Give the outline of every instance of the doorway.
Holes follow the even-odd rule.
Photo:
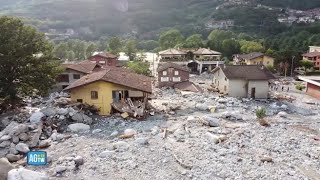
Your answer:
[[[256,88],[252,88],[251,91],[251,98],[255,99],[256,92]]]

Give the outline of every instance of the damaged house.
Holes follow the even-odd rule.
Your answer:
[[[78,102],[85,103],[96,106],[100,110],[99,115],[109,115],[113,112],[127,113],[132,116],[136,117],[140,117],[144,116],[147,103],[148,97],[152,92],[151,78],[146,76],[137,74],[129,70],[122,68],[115,67],[111,67],[100,71],[89,74],[76,81],[65,89],[70,92],[72,100]]]
[[[118,58],[117,56],[107,52],[101,52],[103,53],[99,53],[92,56],[88,58],[88,60],[94,63],[100,64],[101,65],[105,67],[110,66],[117,66],[118,64]]]
[[[213,70],[214,75],[213,82],[214,86],[219,90],[219,92],[233,97],[254,98],[263,99],[268,98],[269,88],[269,80],[275,79],[274,75],[263,65],[231,65],[227,66],[223,66],[219,67]]]
[[[102,66],[98,64],[94,63],[90,62],[92,61],[85,60],[76,64],[63,64],[61,65],[64,70],[61,74],[60,73],[56,79],[56,83],[57,82],[53,89],[53,91],[61,91],[70,85],[74,82],[78,80],[82,77],[93,72],[100,71],[102,68]]]

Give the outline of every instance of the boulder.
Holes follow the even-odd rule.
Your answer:
[[[9,170],[8,176],[8,180],[47,180],[50,178],[44,173],[43,173],[32,171],[24,168],[20,168],[18,169],[14,169],[10,171]]]
[[[149,144],[149,140],[146,138],[138,138],[134,141],[138,144],[141,145],[148,145]]]
[[[0,148],[0,158],[2,158],[6,156],[9,152],[10,151],[6,148]]]
[[[132,136],[137,134],[137,132],[133,129],[126,129],[123,134],[125,136]]]
[[[107,150],[102,152],[99,154],[100,159],[101,158],[105,158],[109,157],[115,153],[116,152]]]
[[[96,129],[92,131],[92,134],[96,134],[102,132],[102,130],[100,129]]]
[[[169,111],[168,114],[170,115],[174,115],[177,114],[173,111]]]
[[[113,144],[113,145],[116,150],[120,152],[123,152],[128,150],[129,148],[129,144],[123,141],[119,141]]]
[[[62,115],[67,115],[69,113],[68,109],[64,108],[61,108],[57,110],[57,114]]]
[[[11,162],[16,162],[20,160],[20,155],[8,154],[7,153],[6,158]]]
[[[195,107],[197,109],[203,111],[207,111],[208,110],[208,106],[205,104],[201,103],[197,103]]]
[[[4,141],[0,143],[0,148],[2,148],[9,147],[11,143],[10,141]]]
[[[65,166],[57,166],[55,169],[56,174],[57,173],[61,173],[67,170],[67,167]]]
[[[7,158],[1,158],[0,161],[0,180],[7,180],[8,174],[9,171],[15,168],[13,167],[15,166],[11,165],[11,164],[8,160]]]
[[[5,141],[7,141],[11,139],[11,136],[9,135],[5,135],[0,138],[0,142]]]
[[[213,127],[219,127],[220,125],[220,120],[218,118],[209,116],[204,116],[203,118],[206,122],[208,126]]]
[[[23,153],[26,153],[31,150],[29,148],[26,144],[22,143],[20,143],[16,145],[16,150]]]
[[[19,139],[23,141],[27,141],[29,138],[27,134],[26,133],[22,133],[19,135]]]
[[[35,112],[37,113],[33,113],[30,118],[30,122],[34,124],[35,124],[39,123],[44,116],[45,116],[44,113],[40,112]]]
[[[72,124],[67,127],[73,132],[79,132],[86,131],[90,130],[90,126],[82,123],[74,123],[76,124]]]
[[[19,142],[19,137],[17,136],[13,136],[12,138],[12,142],[16,144]]]
[[[3,133],[3,135],[6,135],[13,132],[13,129],[19,125],[17,122],[13,121],[7,126],[6,127],[1,133]]]
[[[228,100],[224,98],[221,98],[217,100],[217,102],[223,104],[228,102]]]
[[[83,165],[84,164],[84,160],[82,156],[76,156],[74,159],[74,161],[77,167],[78,166]]]
[[[114,137],[118,135],[120,133],[118,131],[114,131],[113,134],[112,132],[110,136]]]
[[[282,111],[278,113],[278,116],[281,117],[286,118],[288,114],[285,112]]]
[[[64,139],[64,135],[62,134],[57,134],[56,139],[58,141],[62,141],[60,140]]]
[[[92,118],[84,114],[80,113],[76,113],[72,116],[72,120],[77,122],[80,123],[92,124],[93,121]]]
[[[44,115],[49,117],[52,116],[56,115],[57,113],[56,109],[52,108],[53,107],[49,107],[40,111],[44,114]]]
[[[17,135],[17,136],[22,133],[25,133],[29,131],[28,125],[24,124],[21,124],[17,125],[17,126],[13,128],[12,132],[9,134],[13,135]]]

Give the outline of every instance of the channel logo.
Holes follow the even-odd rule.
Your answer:
[[[30,165],[38,166],[42,165],[46,165],[47,163],[47,153],[44,151],[29,151],[27,154],[27,164]]]

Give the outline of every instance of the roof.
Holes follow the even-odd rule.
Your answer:
[[[82,61],[76,64],[62,64],[63,67],[67,69],[71,69],[79,72],[85,73],[89,73],[93,71],[95,67],[99,66],[100,68],[101,66],[101,65],[94,63],[88,60],[83,60],[85,61]]]
[[[304,57],[315,57],[320,56],[320,52],[311,52],[303,54]]]
[[[112,83],[128,87],[150,93],[152,93],[152,91],[151,78],[146,76],[137,74],[129,70],[124,68],[112,67],[113,68],[108,68],[104,70],[92,73],[85,76],[76,81],[66,88],[65,90],[68,90],[80,87],[98,81],[103,81]]]
[[[95,55],[92,56],[100,56],[106,58],[117,58],[117,56],[112,54],[108,52],[102,52],[104,53],[99,53]]]
[[[204,48],[201,48],[197,50],[193,53],[195,54],[202,55],[221,55],[221,53],[219,52]]]
[[[320,76],[298,76],[299,79],[306,82],[320,87]]]
[[[264,80],[275,79],[275,77],[265,66],[261,65],[230,65],[228,66],[224,66],[215,68],[213,71],[214,72],[218,71],[220,68],[228,79],[237,79],[256,80]]]
[[[186,91],[197,92],[201,92],[202,94],[203,90],[203,89],[191,82],[187,81],[179,83],[178,83],[174,85],[174,88],[181,89],[179,90]]]
[[[180,70],[189,72],[190,71],[187,67],[183,66],[180,65],[175,63],[169,62],[167,63],[161,64],[157,70],[157,72],[159,72],[165,70],[169,68],[173,68],[178,69]]]
[[[245,54],[240,54],[234,55],[237,57],[241,59],[251,60],[259,57],[264,56],[264,54],[260,52],[251,52],[253,53]]]
[[[159,52],[160,55],[183,55],[188,54],[186,52],[171,48],[172,49],[169,49]]]

